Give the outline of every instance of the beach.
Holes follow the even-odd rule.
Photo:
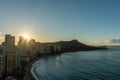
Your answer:
[[[37,60],[34,60],[34,62],[30,62],[26,67],[25,76],[24,75],[24,80],[35,80],[32,74],[31,73],[32,64]]]
[[[25,75],[23,79],[24,80],[35,80],[31,72],[32,66],[33,68],[33,63],[34,63],[38,60],[42,58],[48,57],[49,56],[53,56],[49,54],[43,54],[45,55],[41,55],[37,56],[28,63],[25,68]]]
[[[37,57],[35,58],[26,65],[25,72],[24,80],[35,80],[32,74],[31,75],[31,70],[33,66],[33,63],[37,61],[38,60],[44,56],[40,57]]]

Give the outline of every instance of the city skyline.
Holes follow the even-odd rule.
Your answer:
[[[64,40],[68,40],[77,39],[80,41],[87,42],[85,43],[91,42],[89,43],[94,44],[95,41],[98,44],[105,43],[109,44],[113,43],[118,44],[120,43],[120,37],[119,39],[120,31],[119,33],[120,25],[119,21],[120,19],[120,15],[119,17],[120,9],[119,11],[120,6],[119,3],[120,1],[116,0],[99,0],[101,1],[95,0],[90,0],[92,1],[86,0],[79,0],[81,1],[75,0],[49,0],[34,0],[36,1],[30,0],[22,0],[18,1],[14,0],[8,1],[10,0],[1,0],[0,3],[0,8],[1,12],[0,19],[0,26],[1,40],[0,42],[4,41],[3,40],[4,34],[9,33],[17,37],[17,38],[26,32],[28,32],[31,38],[33,38],[41,42],[51,42]]]

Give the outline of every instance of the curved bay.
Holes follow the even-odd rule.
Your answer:
[[[109,50],[102,50],[90,51],[74,52],[66,53],[59,55],[55,56],[51,56],[46,58],[41,59],[34,63],[35,69],[35,73],[39,79],[46,80],[120,80],[120,49],[114,50],[115,49],[111,49]]]

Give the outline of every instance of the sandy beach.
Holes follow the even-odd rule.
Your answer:
[[[32,74],[31,73],[32,64],[38,60],[42,58],[43,57],[36,57],[35,59],[31,61],[26,65],[26,67],[25,71],[26,69],[25,73],[24,80],[35,80]]]
[[[49,54],[45,54],[47,55],[41,55],[36,57],[26,65],[25,71],[25,75],[23,80],[35,80],[32,74],[31,73],[31,69],[33,65],[32,64],[36,62],[38,60],[42,58],[48,57],[49,56],[53,56]]]
[[[24,80],[35,80],[32,74],[31,73],[32,64],[36,61],[38,60],[35,60],[35,61],[28,64],[26,68],[25,77],[24,75]]]

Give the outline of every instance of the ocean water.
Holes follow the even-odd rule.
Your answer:
[[[112,48],[108,50],[104,50],[88,51],[74,52],[66,53],[59,55],[55,56],[51,56],[46,58],[41,59],[34,63],[34,72],[38,79],[41,80],[120,80],[120,47],[113,47],[115,48],[110,47]]]

